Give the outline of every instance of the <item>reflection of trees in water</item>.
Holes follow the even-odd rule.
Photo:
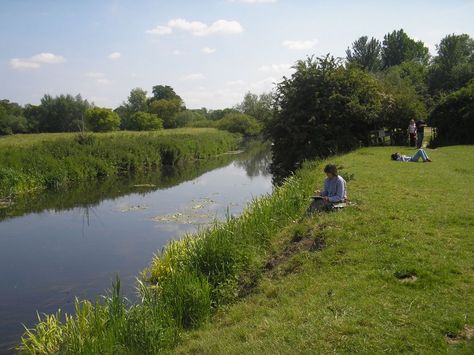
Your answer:
[[[243,153],[236,155],[221,155],[215,158],[200,160],[190,163],[185,163],[174,166],[167,166],[155,171],[141,174],[135,174],[117,177],[111,177],[97,181],[92,181],[81,183],[69,188],[55,191],[45,191],[15,199],[14,204],[6,208],[0,208],[0,221],[30,213],[39,213],[49,209],[57,212],[80,208],[83,215],[83,225],[86,226],[89,222],[89,213],[95,213],[93,208],[105,200],[113,200],[132,193],[146,194],[160,189],[169,188],[186,181],[190,181],[207,172],[227,165],[233,161],[240,167],[244,168],[248,176],[269,175],[268,166],[271,160],[269,145],[258,142],[252,142],[247,145]]]
[[[13,204],[6,208],[0,208],[0,221],[30,213],[39,213],[49,209],[56,212],[80,208],[84,210],[84,219],[86,223],[89,210],[105,200],[112,200],[133,193],[145,194],[157,190],[171,187],[186,181],[192,180],[210,170],[229,164],[236,156],[226,155],[210,159],[202,160],[190,163],[186,163],[171,167],[163,167],[162,169],[142,174],[135,174],[117,177],[111,177],[96,181],[83,182],[67,189],[44,191],[26,196],[16,198]]]
[[[263,143],[259,141],[257,142],[251,142],[248,146],[244,153],[238,156],[238,157],[234,163],[237,166],[245,169],[247,176],[252,177],[261,176],[266,176],[270,175],[269,167],[272,160],[272,156],[270,146],[268,142]]]

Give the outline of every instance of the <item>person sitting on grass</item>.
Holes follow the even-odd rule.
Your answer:
[[[391,159],[395,161],[410,162],[416,162],[421,158],[423,162],[432,162],[432,161],[428,156],[424,149],[419,149],[415,154],[413,157],[408,156],[399,154],[398,152],[391,155]]]
[[[315,191],[316,195],[312,197],[314,198],[309,209],[309,212],[327,210],[325,211],[333,210],[335,206],[346,202],[347,197],[347,193],[346,182],[338,173],[336,165],[332,164],[325,165],[324,172],[326,173],[327,177],[324,182],[324,187],[322,191]]]

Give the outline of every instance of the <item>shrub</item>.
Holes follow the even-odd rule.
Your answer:
[[[234,133],[239,133],[245,136],[255,136],[261,133],[262,127],[257,120],[247,115],[239,113],[230,113],[225,116],[215,124],[216,128]]]
[[[465,144],[474,144],[474,138],[473,134],[474,130],[474,79],[467,86],[460,89],[445,97],[434,109],[430,116],[429,121],[430,125],[437,128],[437,135],[433,144],[438,145]]]
[[[128,129],[132,130],[143,131],[155,130],[159,130],[163,128],[163,121],[157,116],[159,115],[143,112],[137,112],[131,116]]]
[[[100,132],[115,131],[119,129],[120,125],[120,118],[117,113],[113,112],[111,109],[95,107],[86,111],[85,117],[87,128],[95,132]]]

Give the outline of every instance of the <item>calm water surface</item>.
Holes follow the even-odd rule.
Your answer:
[[[8,209],[0,209],[0,353],[9,353],[11,347],[17,343],[23,331],[22,323],[29,327],[35,323],[36,311],[50,313],[59,309],[71,313],[74,297],[94,299],[108,289],[116,274],[120,276],[124,293],[128,297],[133,299],[135,278],[150,262],[155,251],[159,250],[170,240],[204,227],[215,218],[223,219],[227,213],[237,216],[251,199],[272,191],[271,175],[267,172],[270,156],[267,147],[255,146],[246,152],[159,172],[89,184],[68,191],[43,194],[19,201]]]

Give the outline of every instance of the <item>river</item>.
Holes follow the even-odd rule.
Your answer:
[[[238,216],[252,198],[272,192],[272,177],[269,172],[270,155],[269,148],[260,144],[254,144],[244,152],[224,155],[217,158],[162,170],[144,175],[113,178],[99,182],[85,184],[66,191],[47,192],[17,200],[11,207],[0,208],[0,353],[10,353],[13,346],[17,344],[24,329],[22,325],[31,326],[35,324],[36,312],[52,313],[60,309],[71,314],[75,296],[93,300],[108,290],[116,274],[121,278],[124,295],[133,300],[135,296],[135,277],[148,265],[156,251],[162,249],[168,241],[203,228],[215,219],[223,220],[227,214]]]

